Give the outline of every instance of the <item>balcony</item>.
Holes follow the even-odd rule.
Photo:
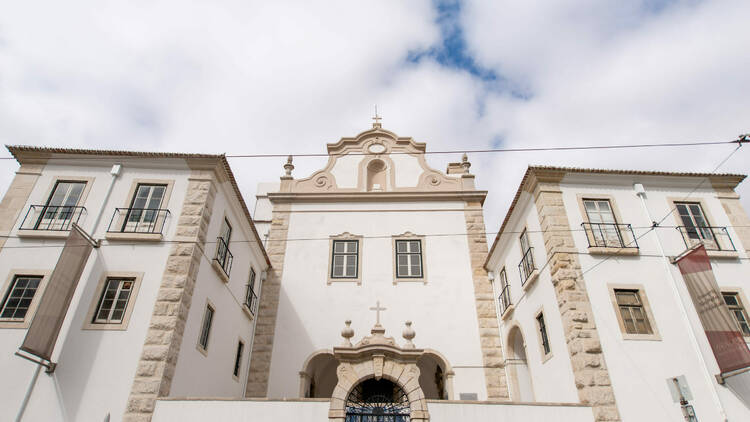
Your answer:
[[[678,226],[677,229],[682,236],[683,241],[687,250],[699,244],[703,244],[709,256],[714,257],[726,257],[733,258],[738,256],[737,250],[730,236],[726,227],[704,226],[706,227],[684,226]]]
[[[257,311],[258,302],[258,298],[252,286],[253,285],[248,285],[244,304],[243,308],[249,315],[251,319],[256,315]]]
[[[24,237],[34,236],[51,237],[67,237],[73,223],[78,224],[83,214],[87,212],[85,208],[81,206],[60,206],[38,205],[31,205],[27,211],[19,228],[19,236]]]
[[[217,237],[217,247],[216,254],[212,262],[212,264],[224,282],[228,282],[233,260],[233,256],[229,249],[227,244],[222,237]]]
[[[514,309],[514,306],[511,301],[509,284],[505,284],[498,298],[500,309],[500,314],[502,319],[506,319],[510,315]]]
[[[126,208],[116,208],[111,218],[105,237],[110,240],[161,240],[166,220],[170,215],[170,211],[166,209]]]
[[[582,223],[588,242],[589,253],[594,254],[636,255],[639,253],[639,247],[634,233],[630,224],[602,223]]]
[[[525,291],[530,286],[531,286],[538,276],[538,271],[536,268],[533,258],[533,247],[529,247],[525,252],[523,256],[521,261],[518,266],[521,279],[521,284]]]

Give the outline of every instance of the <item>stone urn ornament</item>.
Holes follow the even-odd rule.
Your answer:
[[[351,339],[354,335],[354,331],[351,327],[351,320],[346,320],[345,323],[346,326],[342,329],[341,334],[341,335],[344,339],[343,347],[352,347]]]
[[[404,330],[402,332],[402,337],[406,340],[406,344],[404,346],[405,349],[413,349],[416,347],[412,341],[416,335],[415,330],[411,327],[412,323],[411,321],[406,321]]]

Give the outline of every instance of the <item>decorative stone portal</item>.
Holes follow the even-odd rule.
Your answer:
[[[416,363],[426,351],[416,348],[411,341],[415,335],[410,322],[407,322],[403,335],[407,341],[403,348],[397,345],[392,337],[385,337],[385,330],[378,321],[371,331],[371,335],[364,338],[354,346],[350,340],[355,335],[348,321],[341,333],[345,340],[343,346],[333,348],[334,357],[340,362],[337,369],[338,382],[333,392],[329,412],[329,422],[350,422],[369,421],[428,422],[429,418],[425,396],[419,383],[420,371]]]

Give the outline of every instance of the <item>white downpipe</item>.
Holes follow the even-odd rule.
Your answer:
[[[670,262],[665,253],[657,230],[653,230],[659,252],[663,259],[665,271],[671,281],[670,285],[684,322],[687,327],[688,336],[691,344],[698,358],[704,373],[706,380],[710,386],[710,390],[712,398],[720,414],[723,421],[728,421],[727,417],[714,383],[715,381],[711,374],[699,345],[693,326],[690,321],[686,308],[679,291],[677,281],[674,276],[670,266]],[[647,206],[645,199],[646,192],[641,184],[636,184],[634,187],[637,196],[641,199],[641,203],[647,216],[650,221],[654,221]]]
[[[98,212],[90,233],[92,237],[94,237],[98,226],[100,222],[105,209],[107,203],[113,189],[116,179],[120,173],[122,168],[121,164],[114,164],[110,172],[112,177],[108,188],[104,198],[101,206]]]
[[[24,414],[37,380],[42,367],[43,366],[38,364],[35,370],[31,381],[23,399],[20,408],[14,422],[21,422]]]
[[[503,328],[504,326],[499,307],[499,296],[498,289],[495,282],[497,277],[497,272],[490,272],[493,274],[490,279],[489,272],[488,274],[493,292],[493,300],[496,312],[496,318],[498,325],[498,331],[500,339],[500,345],[503,356],[503,360],[507,363],[507,355],[509,351],[504,343]],[[513,382],[508,371],[508,366],[505,362],[503,365],[503,372],[505,373],[506,385],[509,399],[513,401],[511,383]]]

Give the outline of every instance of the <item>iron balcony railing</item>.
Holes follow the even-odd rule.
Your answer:
[[[736,249],[726,227],[722,227],[706,226],[702,227],[690,226],[678,226],[677,228],[681,234],[687,249],[689,249],[702,242],[706,250],[717,251],[736,251]]]
[[[498,298],[500,307],[500,315],[502,316],[505,312],[512,304],[510,295],[510,291],[509,284],[505,284]]]
[[[107,231],[111,233],[146,233],[161,234],[163,230],[166,220],[170,213],[168,209],[127,208],[115,208]]]
[[[258,302],[258,298],[252,286],[253,285],[248,285],[247,288],[246,296],[244,305],[247,307],[252,315],[256,314]]]
[[[531,275],[536,268],[534,263],[533,256],[533,247],[529,247],[524,254],[522,259],[518,266],[520,274],[521,280],[521,284],[524,285]]]
[[[582,223],[590,247],[630,248],[638,249],[637,240],[630,224],[602,223]]]
[[[217,237],[217,248],[216,255],[214,259],[219,265],[227,276],[229,276],[231,269],[233,260],[233,256],[229,249],[227,244],[222,237]]]
[[[79,224],[82,214],[86,213],[86,209],[81,206],[60,206],[38,205],[31,205],[26,213],[19,229],[24,230],[38,230],[61,231],[66,231],[70,230],[73,223]]]

